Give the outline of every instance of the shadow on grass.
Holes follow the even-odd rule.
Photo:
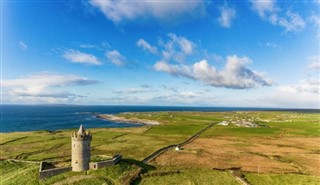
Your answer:
[[[123,158],[122,161],[129,163],[127,164],[135,165],[142,168],[145,171],[143,172],[147,172],[151,170],[155,170],[157,168],[153,166],[142,162],[131,158]]]

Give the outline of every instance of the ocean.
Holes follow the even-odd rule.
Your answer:
[[[142,112],[165,111],[206,111],[210,112],[229,111],[263,110],[269,110],[271,109],[253,108],[239,108],[217,107],[180,107],[158,106],[91,106],[69,105],[1,105],[1,132],[33,131],[42,130],[50,130],[50,131],[62,129],[74,129],[78,128],[80,124],[83,124],[85,128],[108,128],[131,127],[135,127],[142,126],[139,124],[132,124],[117,122],[113,122],[97,118],[95,115],[100,113],[107,114],[115,114],[123,112]]]

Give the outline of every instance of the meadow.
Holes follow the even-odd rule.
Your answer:
[[[17,159],[37,162],[42,160],[56,162],[60,162],[65,165],[69,165],[71,152],[70,136],[73,130],[44,131],[26,132],[0,133],[1,139],[0,147],[1,157],[0,165],[1,179],[1,184],[15,184],[19,181],[28,184],[121,184],[121,179],[139,166],[144,169],[145,177],[137,180],[134,184],[241,184],[231,172],[236,170],[244,180],[251,184],[320,184],[320,113],[273,111],[256,111],[252,112],[162,112],[140,113],[123,113],[117,116],[128,118],[137,118],[158,121],[160,125],[137,127],[133,128],[89,129],[93,136],[91,152],[93,156],[100,155],[112,156],[117,153],[121,153],[124,159],[120,164],[95,171],[90,170],[88,174],[71,172],[41,180],[37,180],[38,170],[38,164],[9,161],[2,159]],[[169,151],[159,156],[149,164],[141,164],[139,161],[159,149],[168,145],[180,143],[207,126],[212,123],[216,124],[204,132],[196,139],[182,147],[181,151]],[[238,122],[243,121],[249,121],[260,125],[260,127],[240,127],[233,124],[227,126],[217,125],[222,121]],[[168,172],[179,169],[179,173],[169,173],[165,175],[146,175],[161,172]]]

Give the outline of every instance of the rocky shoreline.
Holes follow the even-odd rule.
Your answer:
[[[133,118],[128,119],[123,117],[117,116],[110,114],[100,114],[96,116],[97,118],[104,119],[110,121],[116,122],[129,123],[136,124],[153,125],[159,125],[160,123],[156,121],[147,120],[143,119]]]

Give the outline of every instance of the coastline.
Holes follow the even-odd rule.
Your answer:
[[[128,119],[123,117],[112,115],[114,114],[99,114],[95,116],[97,117],[97,118],[106,120],[114,122],[128,123],[132,124],[136,124],[151,125],[160,125],[160,123],[156,121],[147,120],[143,119],[133,118]]]

